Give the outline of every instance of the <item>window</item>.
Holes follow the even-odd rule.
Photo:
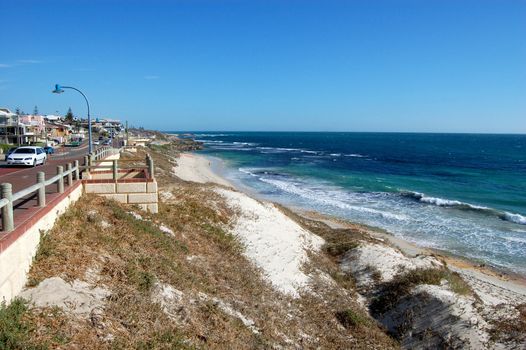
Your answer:
[[[12,153],[19,154],[35,154],[35,149],[25,148],[18,148]]]

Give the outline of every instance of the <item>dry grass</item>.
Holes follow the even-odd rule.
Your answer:
[[[30,273],[33,284],[52,276],[60,276],[67,280],[85,279],[89,269],[98,271],[98,284],[106,286],[112,292],[104,311],[104,326],[102,330],[82,323],[78,325],[82,332],[68,334],[69,346],[93,343],[102,346],[99,337],[109,334],[115,337],[110,346],[120,348],[153,348],[189,344],[217,348],[222,344],[248,344],[261,342],[249,330],[236,320],[217,310],[201,306],[192,314],[188,325],[178,325],[167,317],[158,305],[152,302],[151,294],[153,285],[158,281],[172,286],[189,294],[200,292],[234,301],[238,300],[236,286],[242,292],[251,291],[257,303],[259,297],[276,299],[271,290],[258,280],[258,274],[244,259],[240,252],[239,244],[223,230],[226,219],[198,202],[199,194],[189,189],[193,194],[186,200],[175,206],[162,205],[160,215],[142,215],[150,221],[137,220],[118,204],[98,197],[87,196],[68,211],[45,239]],[[172,237],[162,232],[156,224],[162,216],[170,214],[170,218],[162,222],[177,232],[177,237]],[[89,220],[93,210],[97,211],[101,220],[111,223],[112,227],[105,229]],[[198,265],[189,263],[186,258],[191,254],[205,257],[205,262]],[[248,279],[245,273],[255,277]],[[243,270],[237,268],[244,265]]]
[[[516,318],[506,319],[495,322],[491,331],[492,340],[504,341],[505,342],[510,342],[514,344],[526,344],[526,304],[522,304],[515,306],[519,314]]]
[[[277,205],[284,213],[307,230],[323,238],[326,242],[320,253],[309,253],[310,263],[304,268],[312,275],[319,275],[311,286],[312,294],[304,293],[300,302],[308,305],[309,318],[318,319],[318,325],[328,336],[320,348],[349,348],[349,339],[342,340],[341,335],[347,335],[353,337],[351,348],[398,348],[398,343],[391,338],[387,337],[384,329],[377,321],[370,317],[366,308],[356,302],[357,295],[354,281],[351,275],[342,272],[339,266],[340,260],[347,251],[358,247],[361,242],[373,240],[361,226],[354,226],[350,228],[332,228],[323,222],[307,218],[299,215],[287,208]],[[327,279],[322,276],[329,276],[334,283],[328,285]],[[331,323],[324,323],[329,319]],[[320,300],[324,301],[320,305]],[[336,334],[335,329],[339,330]]]

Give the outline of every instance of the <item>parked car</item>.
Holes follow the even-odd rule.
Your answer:
[[[101,143],[97,140],[95,140],[91,142],[93,143],[91,144],[95,145],[99,145]]]
[[[46,154],[53,154],[54,152],[54,148],[50,146],[47,146],[43,148]]]
[[[35,166],[39,164],[45,164],[47,157],[46,153],[43,148],[39,147],[31,146],[26,146],[22,147],[19,147],[8,156],[6,160],[8,165],[22,165]]]
[[[103,143],[103,145],[107,145],[105,146],[110,145],[112,144],[112,141],[110,140],[105,140]]]
[[[66,143],[65,146],[66,147],[76,147],[80,146],[81,143],[78,141],[74,141],[70,143]]]
[[[9,148],[9,149],[6,154],[6,158],[18,148],[19,147],[13,147]]]

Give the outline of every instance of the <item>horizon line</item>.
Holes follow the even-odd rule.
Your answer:
[[[459,132],[427,131],[329,131],[325,130],[319,131],[309,131],[287,130],[217,130],[161,130],[157,129],[157,131],[165,133],[171,132],[172,133],[239,133],[243,132],[250,133],[256,133],[260,132],[265,133],[374,133],[397,134],[459,134],[482,135],[519,135],[526,136],[526,132],[520,132],[516,133],[510,132]]]

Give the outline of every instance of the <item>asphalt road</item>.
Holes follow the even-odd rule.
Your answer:
[[[42,171],[46,173],[46,180],[57,174],[56,170],[57,166],[62,165],[66,171],[66,164],[74,162],[74,160],[79,160],[80,164],[83,165],[83,159],[86,154],[87,156],[88,143],[84,142],[81,146],[68,148],[64,147],[55,150],[54,154],[49,155],[46,164],[33,167],[27,167],[7,165],[5,161],[0,161],[0,183],[11,183],[13,187],[13,193],[36,183],[37,172]]]

